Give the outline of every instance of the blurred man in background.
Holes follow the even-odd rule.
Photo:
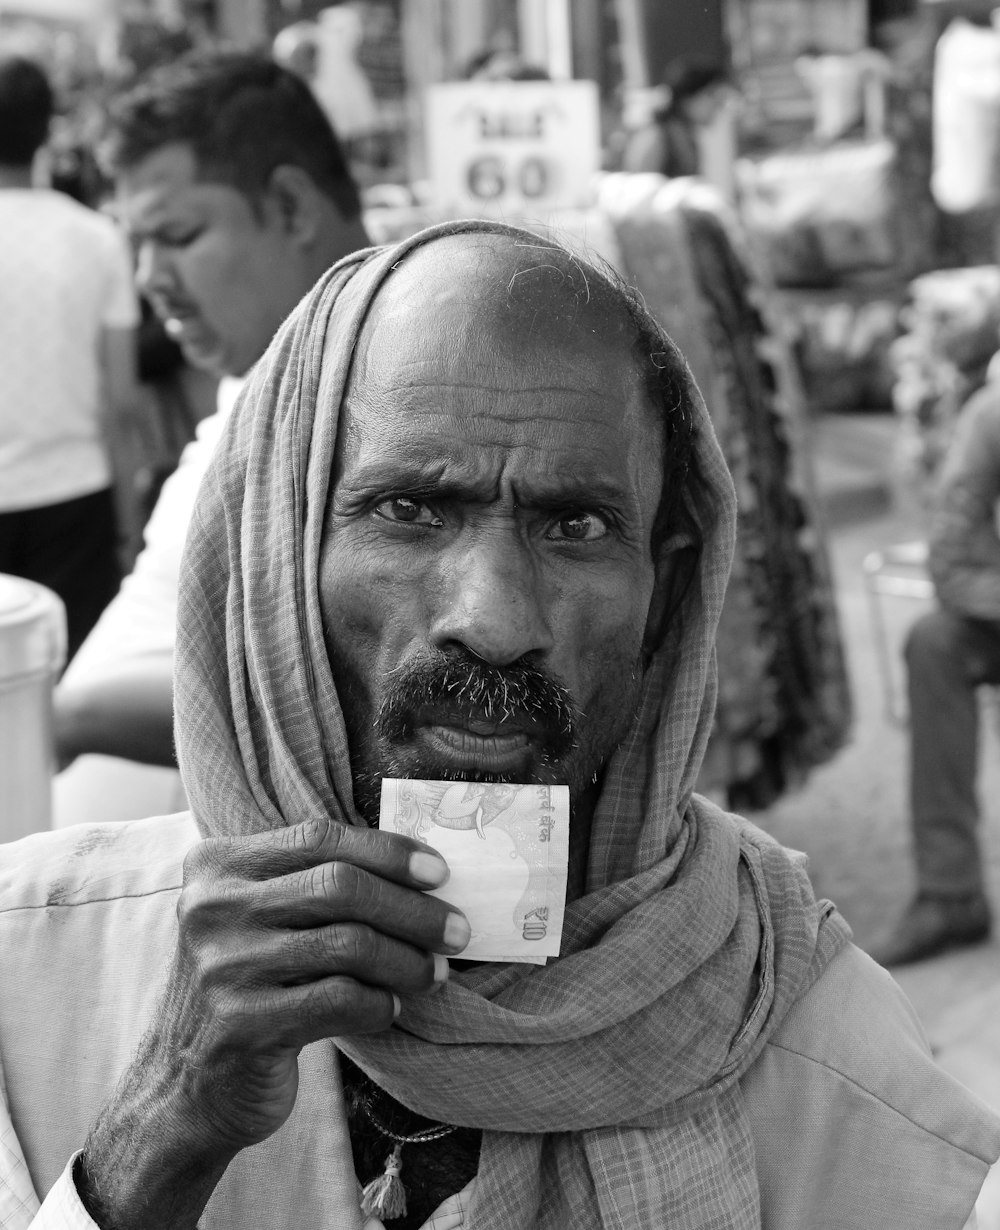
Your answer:
[[[261,355],[282,320],[328,266],[347,253],[367,245],[358,195],[335,134],[307,86],[293,73],[258,55],[192,54],[156,72],[117,103],[112,113],[107,153],[116,182],[118,210],[136,245],[140,285],[191,364],[219,375],[218,412],[202,421],[176,472],[166,482],[145,531],[145,550],[56,694],[58,752],[64,765],[81,753],[96,752],[162,766],[174,764],[172,678],[176,598],[181,552],[197,488],[246,372]]]
[[[991,925],[977,834],[979,815],[976,787],[979,733],[979,687],[1000,682],[1000,536],[996,525],[1000,495],[1000,386],[993,380],[975,394],[962,411],[941,474],[929,539],[929,564],[939,608],[918,619],[908,635],[906,651],[910,729],[910,806],[917,884],[916,896],[891,933],[871,949],[881,964],[897,966],[987,939]]]
[[[120,579],[118,546],[139,532],[134,495],[131,416],[137,408],[136,331],[139,316],[127,243],[113,222],[52,189],[34,186],[34,158],[46,142],[54,107],[53,92],[43,68],[23,57],[0,58],[0,474],[0,571],[37,581],[56,591],[67,607],[68,651],[72,657],[114,594]]]

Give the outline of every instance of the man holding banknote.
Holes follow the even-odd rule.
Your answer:
[[[182,576],[176,681],[177,737],[192,814],[45,834],[0,850],[0,1054],[7,1123],[0,1117],[0,1227],[266,1227],[270,1230],[662,1227],[962,1227],[1000,1144],[998,1119],[933,1064],[913,1013],[889,977],[855,949],[834,906],[815,900],[799,857],[692,793],[715,703],[714,637],[736,528],[732,487],[700,396],[674,346],[617,280],[551,242],[499,224],[465,221],[340,261],[297,308],[250,377],[200,494]]]

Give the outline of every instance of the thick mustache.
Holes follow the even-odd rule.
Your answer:
[[[394,672],[387,680],[385,693],[374,722],[378,735],[391,741],[408,738],[420,713],[428,710],[539,731],[545,740],[547,755],[556,757],[566,754],[575,744],[576,709],[565,686],[529,663],[519,663],[498,667],[475,658],[445,655],[419,658]]]

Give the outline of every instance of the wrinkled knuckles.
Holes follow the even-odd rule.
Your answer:
[[[239,899],[234,884],[198,878],[185,883],[178,898],[177,915],[181,935],[198,935],[215,931],[227,920],[231,920],[237,908]]]
[[[220,994],[227,995],[231,989],[265,984],[266,980],[256,973],[241,950],[235,950],[226,942],[209,936],[199,942],[196,952],[196,966],[199,985],[205,993],[214,996]]]
[[[323,886],[324,893],[329,899],[338,903],[345,913],[355,917],[367,915],[378,902],[377,879],[350,863],[339,861],[324,863],[321,869],[324,873]]]
[[[255,868],[260,858],[260,834],[249,837],[207,838],[188,849],[183,861],[183,884],[187,884],[202,880],[252,880],[260,877]]]
[[[313,932],[311,938],[316,957],[326,973],[337,973],[342,971],[355,972],[365,970],[373,961],[375,947],[370,929],[350,924],[342,924],[337,926],[323,928]]]
[[[285,1041],[280,1022],[282,1011],[282,993],[270,987],[246,987],[238,995],[216,987],[212,997],[215,1003],[215,1041],[221,1051],[235,1051],[244,1058],[249,1054],[268,1052]]]
[[[190,847],[184,856],[182,867],[184,885],[218,874],[219,867],[223,859],[224,849],[228,849],[229,843],[223,840],[212,838],[207,838]]]
[[[235,1064],[239,1069],[253,1058],[273,1054],[274,1050],[288,1045],[292,1034],[286,1010],[288,989],[258,986],[238,988],[214,986],[207,993],[203,1001],[205,1018],[188,1051],[192,1065],[207,1072],[222,1069]]]
[[[279,831],[282,841],[291,850],[308,854],[318,852],[328,845],[341,826],[332,824],[327,817],[313,817]]]
[[[335,899],[337,892],[337,883],[335,873],[335,864],[325,861],[310,868],[304,878],[304,890],[306,894],[315,899],[322,901],[331,901]]]
[[[318,997],[319,1002],[325,1001],[327,1014],[335,1018],[349,1018],[359,1015],[363,1010],[363,1001],[366,997],[361,986],[354,979],[344,978],[334,978],[317,985]]]
[[[394,1003],[391,993],[362,985],[350,977],[332,977],[311,985],[299,1007],[300,1020],[304,1025],[311,1026],[318,1034],[322,1032],[335,1036],[359,1032],[370,1032],[384,1029],[391,1025],[394,1014]]]
[[[370,828],[331,823],[323,854],[328,862],[342,861],[364,867],[380,875],[396,878],[405,874],[405,866],[409,853],[406,841],[397,835]]]
[[[398,991],[419,994],[428,991],[434,984],[435,961],[433,957],[406,944],[389,939],[376,930],[362,924],[343,923],[300,932],[295,941],[296,946],[290,957],[290,964],[301,970],[301,976],[295,976],[289,981],[302,983],[345,974],[355,977],[369,987],[390,987]]]

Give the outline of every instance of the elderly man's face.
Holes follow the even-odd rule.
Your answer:
[[[438,242],[391,276],[359,341],[339,430],[335,475],[322,552],[321,600],[330,658],[346,716],[358,807],[370,821],[377,813],[381,776],[566,782],[575,793],[585,790],[631,724],[639,685],[641,645],[654,583],[650,538],[662,484],[661,432],[622,327],[607,329],[607,311],[558,290],[559,271],[529,275],[527,292],[507,302],[508,269],[493,270],[490,285],[504,288],[499,296],[480,293],[471,259]]]

